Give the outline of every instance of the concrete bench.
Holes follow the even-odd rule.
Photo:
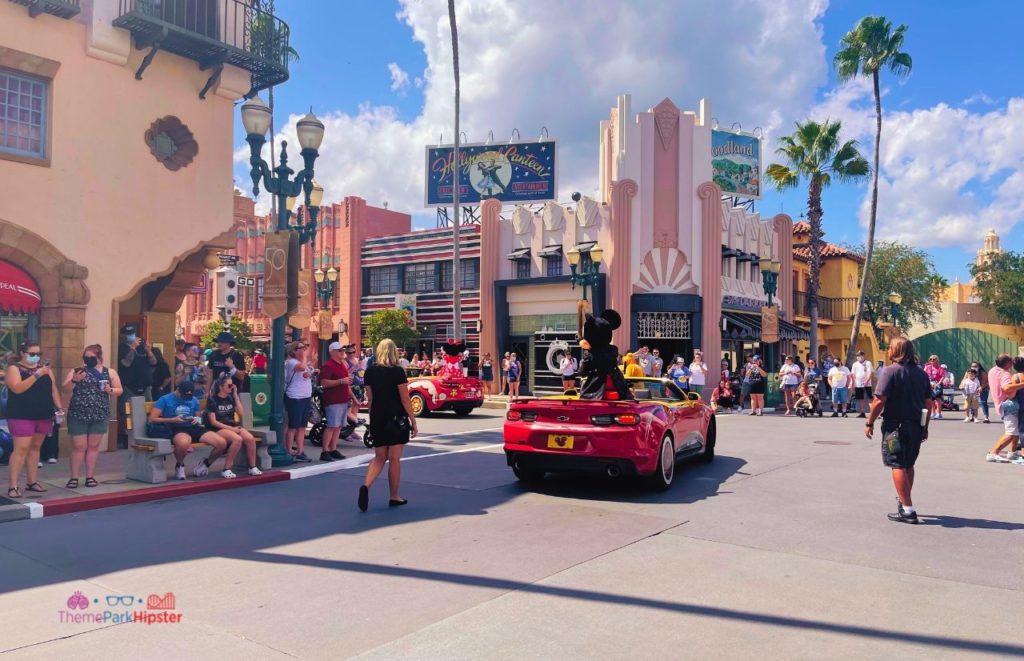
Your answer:
[[[153,402],[146,402],[143,397],[132,397],[127,403],[126,417],[128,429],[129,442],[126,477],[133,480],[149,483],[162,483],[168,480],[166,458],[173,455],[173,446],[170,439],[154,438],[146,436],[147,421],[153,406]],[[252,432],[256,439],[257,465],[261,470],[269,470],[272,466],[272,460],[269,453],[269,447],[277,443],[276,434],[267,427],[253,428],[251,398],[249,393],[240,393],[240,397],[245,413],[242,419],[242,426]],[[198,461],[206,458],[212,450],[206,443],[192,443],[193,455]],[[238,454],[233,468],[244,470],[248,468],[245,452],[241,450]]]

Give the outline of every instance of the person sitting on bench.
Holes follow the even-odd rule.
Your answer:
[[[239,421],[243,413],[243,407],[234,381],[229,372],[224,372],[217,379],[207,400],[206,427],[228,443],[222,477],[233,478],[237,476],[231,469],[238,453],[243,446],[246,452],[249,476],[257,476],[263,474],[257,466],[256,456],[256,440],[252,433],[242,427]]]
[[[186,480],[185,465],[185,457],[192,443],[202,442],[208,444],[212,449],[210,456],[196,465],[194,469],[194,476],[200,477],[208,474],[209,465],[226,451],[227,441],[216,433],[208,430],[203,426],[199,401],[193,396],[194,386],[191,381],[185,380],[180,383],[176,391],[163,396],[155,402],[149,416],[150,426],[146,435],[171,439],[176,462],[175,469],[175,480]]]

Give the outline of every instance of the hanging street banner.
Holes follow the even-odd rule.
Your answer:
[[[262,310],[269,318],[274,319],[288,313],[289,275],[288,270],[289,262],[290,242],[293,232],[270,232],[265,235],[265,271],[262,295]]]
[[[754,199],[761,198],[761,138],[752,134],[719,130],[712,130],[712,178],[725,195]]]
[[[313,274],[312,270],[307,268],[298,270],[298,289],[295,306],[289,309],[289,314],[288,325],[295,328],[309,328],[311,325],[313,310],[313,306],[310,283],[313,282]]]
[[[779,326],[778,307],[774,305],[770,306],[761,307],[761,320],[762,324],[761,335],[761,342],[765,344],[773,344],[779,341]]]
[[[415,328],[416,321],[417,298],[416,294],[397,294],[395,298],[395,309],[404,310],[409,314],[408,326]]]
[[[545,140],[537,142],[516,142],[502,145],[477,143],[460,145],[459,202],[475,206],[488,199],[496,199],[504,204],[537,203],[556,199],[557,189],[556,160],[557,140]],[[426,184],[425,207],[451,206],[453,199],[453,145],[426,147]]]

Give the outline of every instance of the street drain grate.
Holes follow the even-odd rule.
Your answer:
[[[818,441],[813,441],[814,444],[826,445],[845,446],[851,445],[851,442],[839,441],[826,441],[820,440]]]

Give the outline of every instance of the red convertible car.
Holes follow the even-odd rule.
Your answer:
[[[612,477],[637,476],[647,479],[654,488],[662,490],[671,487],[677,461],[697,456],[710,463],[714,458],[716,438],[716,421],[712,411],[697,393],[685,393],[669,379],[626,379],[636,399],[622,401],[582,400],[575,396],[558,396],[520,401],[511,405],[504,426],[504,448],[508,464],[520,481],[531,482],[540,481],[548,471],[577,471],[602,473]]]
[[[411,406],[416,417],[421,417],[435,411],[453,410],[457,416],[468,416],[473,409],[483,405],[484,397],[481,380],[469,377],[454,378],[443,376],[409,377],[408,386]]]

